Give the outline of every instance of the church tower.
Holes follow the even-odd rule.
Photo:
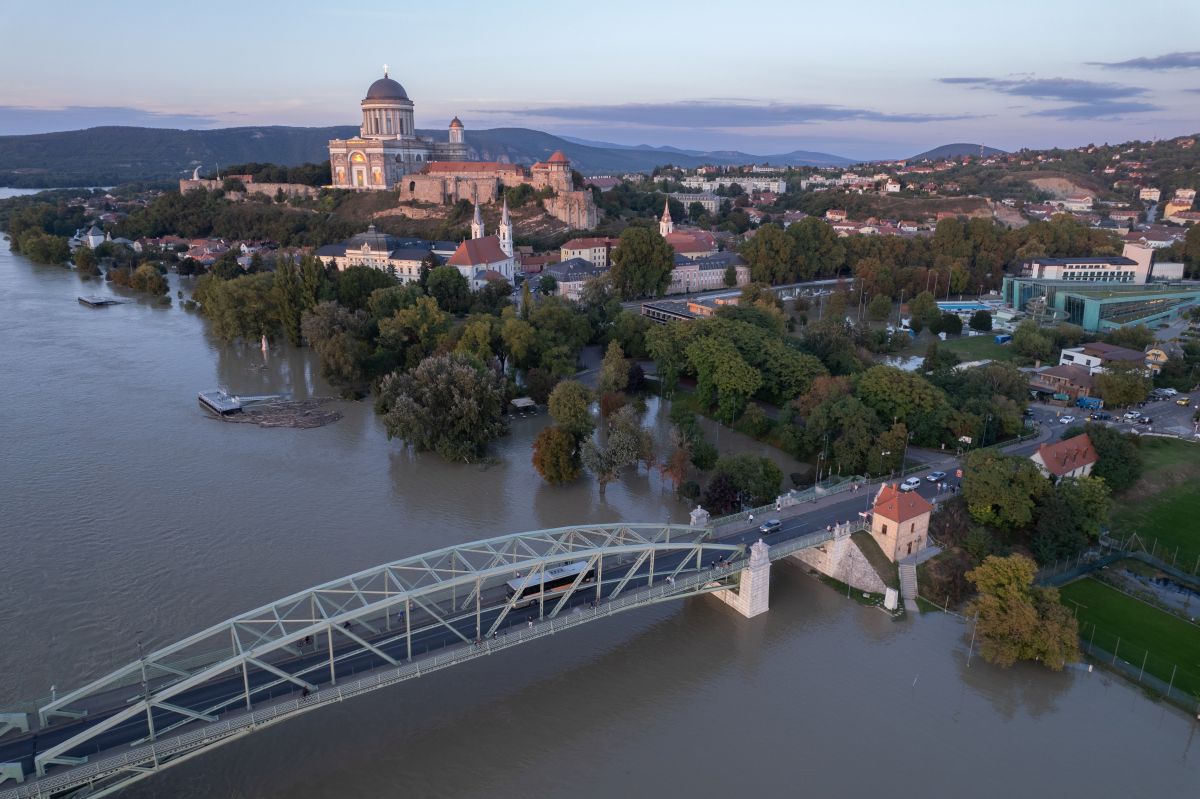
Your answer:
[[[512,257],[514,253],[512,225],[507,204],[507,200],[505,197],[504,201],[501,221],[498,230],[498,234],[500,246],[503,251],[507,256]]]
[[[448,140],[450,144],[464,144],[464,126],[458,117],[454,117],[449,124]]]
[[[485,228],[477,198],[476,197],[474,209],[474,215],[471,227],[471,239],[482,239],[485,235]]]
[[[665,203],[663,215],[660,220],[659,230],[659,234],[665,238],[673,232],[673,221],[670,213],[669,202],[669,198]]]

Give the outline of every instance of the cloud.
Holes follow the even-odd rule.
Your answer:
[[[604,105],[565,105],[505,110],[506,114],[575,123],[623,124],[659,128],[702,128],[706,129],[765,128],[825,122],[859,121],[897,123],[916,123],[939,122],[970,118],[966,115],[911,114],[885,112],[821,104],[767,103],[740,98],[725,98],[664,103],[639,103]],[[476,113],[496,113],[484,110]]]
[[[219,120],[210,116],[191,114],[176,114],[129,107],[111,106],[68,106],[60,108],[37,108],[0,105],[0,135],[15,135],[81,129],[100,126],[137,126],[167,128],[205,128],[218,124]]]
[[[1089,65],[1115,69],[1126,69],[1160,71],[1178,69],[1200,69],[1200,51],[1189,51],[1187,52],[1175,52],[1153,57],[1141,57],[1118,62],[1085,62]]]
[[[942,84],[970,86],[975,89],[986,90],[1022,98],[1071,103],[1066,106],[1030,111],[1026,116],[1071,120],[1088,119],[1112,119],[1131,114],[1147,113],[1160,110],[1159,106],[1139,99],[1149,93],[1147,89],[1128,85],[1067,78],[1036,78],[1032,77],[1012,78],[949,77],[938,79]]]

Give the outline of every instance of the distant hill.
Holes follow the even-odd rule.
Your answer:
[[[356,135],[358,128],[351,126],[313,128],[268,126],[199,130],[183,130],[131,127],[100,127],[74,131],[0,137],[0,185],[34,187],[109,185],[134,181],[165,181],[188,175],[195,166],[202,165],[206,172],[218,164],[271,163],[287,166],[326,160],[328,139]],[[472,158],[531,164],[561,149],[584,174],[607,174],[649,170],[667,163],[690,168],[709,163],[744,163],[768,161],[784,165],[846,165],[853,162],[833,155],[800,151],[778,155],[757,156],[734,151],[706,152],[643,146],[632,147],[584,143],[525,128],[467,130],[467,142]],[[418,130],[421,135],[445,141],[447,130]]]
[[[934,161],[967,156],[979,156],[982,148],[983,156],[1006,155],[1006,151],[995,148],[969,143],[953,143],[940,146],[911,157],[906,160],[911,161]]]
[[[848,166],[859,162],[852,159],[827,153],[799,150],[783,153],[761,155],[732,150],[718,151],[709,151],[685,149],[670,146],[628,145],[594,141],[566,136],[560,137],[572,143],[611,150],[648,152],[671,159],[671,163],[680,166],[689,166],[694,159],[700,159],[698,165],[709,164],[713,165],[763,163],[784,166]]]

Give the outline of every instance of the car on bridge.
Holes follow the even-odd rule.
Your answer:
[[[914,491],[920,488],[921,482],[920,478],[916,477],[910,477],[900,484],[900,492],[909,492]]]
[[[936,483],[947,477],[947,473],[943,471],[935,471],[927,475],[925,479],[931,483]]]
[[[769,534],[780,531],[782,525],[780,519],[770,519],[759,526],[759,531],[764,534]]]

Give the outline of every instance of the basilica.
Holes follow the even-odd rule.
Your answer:
[[[358,136],[350,139],[336,139],[329,142],[333,188],[387,190],[396,188],[403,176],[422,170],[429,161],[464,161],[467,156],[464,125],[456,118],[449,122],[448,142],[439,142],[417,135],[414,124],[414,105],[401,84],[389,77],[385,68],[384,76],[371,84],[361,104],[362,122]]]
[[[588,230],[598,225],[598,211],[590,191],[576,188],[570,161],[560,150],[531,166],[501,162],[469,160],[464,126],[456,116],[449,124],[448,141],[442,143],[416,134],[413,118],[413,104],[402,85],[389,77],[385,68],[384,77],[372,83],[361,103],[362,123],[358,137],[329,141],[332,187],[356,190],[397,191],[399,200],[448,205],[460,200],[486,204],[499,201],[505,189],[528,183],[534,190],[550,190],[550,196],[540,201],[544,211],[573,229]]]

